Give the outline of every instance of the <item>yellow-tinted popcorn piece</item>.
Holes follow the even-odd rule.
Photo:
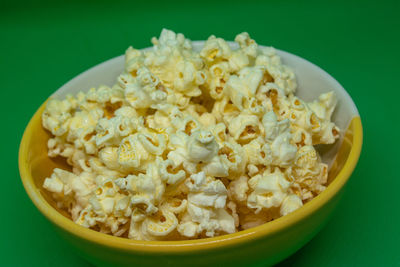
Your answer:
[[[158,237],[161,236],[165,236],[172,232],[177,226],[178,224],[178,220],[174,214],[174,213],[163,207],[162,206],[159,210],[159,214],[156,215],[158,216],[150,216],[145,219],[142,226],[149,235]]]
[[[280,213],[283,217],[284,216],[294,211],[303,206],[303,202],[302,201],[297,195],[293,194],[286,196],[281,205],[280,209]]]
[[[247,202],[247,206],[250,208],[255,208],[257,214],[261,209],[266,208],[279,207],[282,203],[287,194],[287,190],[289,189],[291,183],[285,178],[284,174],[277,170],[273,173],[266,173],[252,177],[249,181],[249,184],[253,191],[248,197]]]
[[[333,92],[323,94],[311,102],[306,102],[295,96],[297,84],[294,72],[283,63],[273,47],[261,47],[245,32],[235,36],[236,47],[231,47],[224,39],[210,36],[202,48],[194,51],[191,41],[182,34],[163,29],[159,38],[152,38],[153,49],[143,51],[130,47],[126,50],[124,71],[119,75],[112,87],[100,86],[74,96],[68,95],[64,100],[50,99],[42,115],[42,124],[52,135],[47,144],[49,157],[64,157],[72,171],[56,169],[44,180],[43,187],[51,193],[58,207],[67,211],[76,224],[107,234],[141,240],[178,240],[210,237],[232,233],[268,222],[297,210],[325,189],[328,179],[328,166],[323,162],[314,145],[335,143],[341,131],[331,120],[337,101]]]

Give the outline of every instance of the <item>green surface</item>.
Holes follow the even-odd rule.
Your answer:
[[[347,90],[359,108],[364,126],[364,145],[359,164],[349,182],[344,196],[334,216],[325,228],[308,244],[293,256],[283,262],[281,266],[322,266],[351,266],[399,265],[400,219],[398,193],[400,178],[395,168],[398,161],[399,145],[397,139],[400,130],[398,116],[400,42],[400,5],[398,1],[383,1],[373,2],[347,0],[328,3],[324,1],[307,2],[291,1],[235,1],[216,3],[212,1],[197,1],[190,4],[146,1],[142,3],[107,1],[24,3],[20,1],[10,4],[0,3],[0,41],[1,115],[1,169],[3,173],[1,181],[2,214],[1,218],[0,265],[13,266],[89,266],[87,262],[76,255],[53,231],[52,227],[36,209],[27,196],[20,181],[17,163],[18,147],[24,129],[33,113],[50,94],[73,77],[92,66],[115,56],[122,54],[129,45],[139,48],[149,46],[150,37],[158,36],[163,26],[183,33],[192,40],[206,39],[210,34],[232,40],[237,32],[248,31],[259,44],[271,45],[303,57],[320,66],[338,80]]]

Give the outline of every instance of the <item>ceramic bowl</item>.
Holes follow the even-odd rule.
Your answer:
[[[330,162],[329,185],[326,190],[299,209],[292,213],[260,226],[235,233],[212,238],[184,241],[136,241],[104,234],[79,226],[69,219],[65,212],[58,209],[47,191],[41,188],[45,177],[49,177],[55,167],[66,168],[65,162],[47,157],[47,141],[51,135],[42,128],[41,117],[45,103],[36,111],[25,130],[20,146],[19,155],[19,166],[21,178],[26,191],[34,204],[45,217],[54,225],[57,232],[76,249],[78,253],[92,263],[99,266],[157,266],[161,265],[180,266],[202,266],[211,264],[216,266],[271,265],[284,259],[304,245],[320,230],[329,218],[337,204],[341,194],[357,163],[361,150],[363,133],[360,117],[354,102],[342,86],[333,78],[320,68],[304,59],[289,53],[277,50],[284,63],[292,68],[297,76],[298,88],[296,95],[307,101],[317,98],[319,94],[334,90],[338,99],[338,104],[332,119],[342,130],[340,140],[334,145],[324,146],[321,151],[324,162]],[[57,90],[51,97],[60,99],[69,93],[73,94],[100,85],[113,85],[124,67],[124,56],[119,56],[98,65],[82,73]],[[193,45],[195,49],[199,49],[205,41],[194,41]],[[234,43],[229,44],[235,48]]]

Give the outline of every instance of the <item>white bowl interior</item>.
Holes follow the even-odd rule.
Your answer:
[[[308,61],[285,51],[277,50],[278,55],[282,58],[283,63],[293,69],[296,75],[298,86],[296,93],[298,97],[306,101],[311,101],[318,98],[320,94],[332,91],[336,93],[338,103],[332,119],[342,131],[341,138],[348,126],[352,118],[359,115],[357,108],[351,98],[342,86],[331,76],[319,67]],[[102,85],[112,86],[115,83],[118,76],[124,69],[124,54],[97,65],[82,73],[64,85],[51,95],[54,98],[62,99],[68,94],[76,94],[80,91],[87,92],[90,88]],[[333,145],[318,147],[322,156],[322,160],[330,165],[334,161],[337,151],[341,143],[341,139]],[[193,49],[199,51],[203,46],[205,41],[192,41]],[[238,48],[237,44],[233,42],[228,42],[233,49]],[[151,49],[151,47],[143,49]]]

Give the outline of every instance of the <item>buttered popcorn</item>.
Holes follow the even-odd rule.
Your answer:
[[[295,211],[323,191],[327,184],[328,167],[321,159],[314,145],[331,144],[339,137],[339,128],[330,120],[337,101],[333,92],[323,94],[309,104],[294,95],[297,86],[294,72],[283,64],[273,47],[261,48],[244,32],[234,38],[240,48],[234,49],[224,40],[211,35],[199,52],[194,50],[190,41],[180,34],[164,29],[159,39],[152,38],[153,50],[143,51],[128,47],[125,57],[125,70],[118,78],[114,86],[94,88],[62,100],[50,99],[42,116],[43,127],[54,136],[48,140],[48,157],[64,157],[72,169],[66,170],[54,169],[52,175],[44,180],[43,187],[51,192],[59,208],[67,211],[75,223],[107,234],[141,240],[178,240],[211,237],[235,232],[262,224]]]

